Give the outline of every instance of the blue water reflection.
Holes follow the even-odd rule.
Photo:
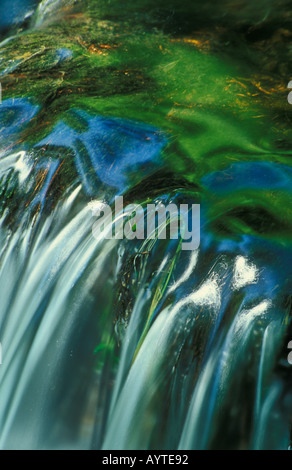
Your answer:
[[[70,149],[74,152],[76,169],[82,181],[85,191],[90,195],[94,194],[101,182],[121,192],[125,190],[129,185],[140,181],[141,177],[151,173],[163,164],[159,154],[167,142],[166,136],[156,128],[135,122],[114,118],[93,117],[82,111],[77,110],[71,111],[83,124],[83,129],[77,129],[69,126],[63,122],[59,122],[48,136],[36,145],[36,147],[47,147],[52,146]]]
[[[13,2],[10,0],[1,0],[0,7],[0,34],[7,29],[12,26],[16,24],[20,23],[25,19],[26,15],[30,13],[33,9],[39,2],[38,0],[14,0]]]

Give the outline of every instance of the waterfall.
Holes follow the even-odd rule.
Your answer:
[[[213,5],[171,1],[167,7],[162,1],[132,2],[104,1],[44,0],[40,2],[16,2],[9,18],[0,19],[0,33],[6,38],[0,45],[0,77],[3,82],[3,101],[0,106],[0,449],[190,450],[195,449],[289,449],[292,409],[291,375],[287,344],[291,341],[292,181],[289,120],[282,101],[283,85],[274,78],[285,69],[285,53],[277,55],[288,32],[276,29],[287,2],[278,9],[269,0],[265,11],[249,2],[240,14],[226,1],[214,13]],[[136,221],[148,228],[148,206],[163,207],[200,207],[200,245],[184,250],[182,229],[177,237],[172,235],[170,219],[158,220],[158,230],[139,238]],[[116,236],[115,222],[132,226],[132,237]],[[104,231],[95,231],[102,208],[111,208],[113,217],[104,218]],[[115,197],[123,199],[122,207],[115,208]],[[268,27],[274,32],[272,41],[265,36]],[[239,59],[238,46],[246,55]],[[206,17],[206,31],[200,27]]]
[[[64,6],[69,7],[73,5],[78,1],[76,0],[43,0],[41,1],[40,1],[38,6],[36,12],[34,20],[34,26],[37,27],[41,26],[43,23],[51,18]]]

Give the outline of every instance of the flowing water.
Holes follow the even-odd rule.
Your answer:
[[[0,367],[0,449],[289,449],[292,412],[291,373],[287,345],[291,341],[292,191],[291,147],[292,139],[291,106],[287,102],[292,29],[292,3],[286,0],[201,2],[181,1],[55,0],[11,2],[0,1],[0,80],[3,88],[0,115],[0,335],[2,363]],[[180,239],[119,240],[92,236],[96,209],[102,201],[112,205],[116,195],[123,196],[126,214],[130,215],[131,204],[167,203],[201,204],[201,243],[197,250],[183,251]]]

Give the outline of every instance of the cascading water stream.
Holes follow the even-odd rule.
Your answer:
[[[171,1],[171,15],[162,2],[137,2],[135,14],[129,1],[121,8],[118,2],[41,1],[28,3],[4,24],[0,23],[3,41],[0,45],[0,76],[3,81],[3,101],[0,107],[0,335],[2,358],[0,369],[0,449],[169,449],[288,449],[292,411],[291,376],[287,347],[291,338],[291,204],[292,200],[291,137],[281,106],[282,82],[272,83],[273,77],[261,85],[256,63],[261,46],[273,57],[279,38],[258,44],[256,34],[264,36],[266,22],[275,29],[279,13],[270,1],[265,15],[249,1],[239,20],[233,5],[225,3],[214,13],[209,2],[205,4]],[[183,250],[181,238],[110,239],[106,237],[117,220],[129,221],[133,204],[141,204],[146,225],[146,204],[201,204],[200,246],[193,250]],[[124,208],[107,224],[104,236],[95,237],[96,210],[106,203],[113,208],[116,196],[123,196]],[[238,31],[239,44],[252,58],[238,62],[232,31]],[[210,19],[204,30],[198,29],[202,16]],[[271,113],[269,99],[278,106],[276,116]],[[244,76],[247,63],[251,77]]]

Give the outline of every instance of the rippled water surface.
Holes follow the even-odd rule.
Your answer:
[[[0,1],[0,80],[3,88],[0,110],[0,340],[2,347],[0,374],[0,449],[285,449],[289,448],[292,412],[291,373],[287,345],[292,339],[291,317],[292,215],[292,173],[291,164],[292,124],[287,85],[291,76],[292,3],[286,0],[232,1],[140,0],[136,2],[112,0],[21,0]],[[181,240],[147,238],[143,240],[94,238],[93,232],[95,208],[102,202],[113,205],[115,196],[123,196],[126,211],[137,202],[145,209],[147,203],[201,204],[201,242],[198,250],[182,251]]]

